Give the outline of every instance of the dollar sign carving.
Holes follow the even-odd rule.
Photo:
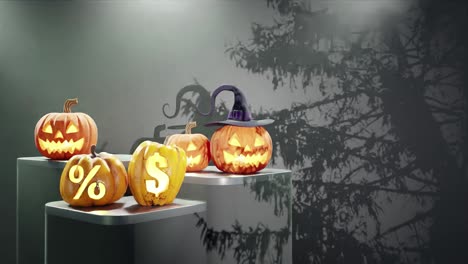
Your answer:
[[[146,186],[146,190],[154,194],[158,197],[162,192],[166,191],[169,185],[169,179],[168,175],[161,170],[161,168],[166,168],[168,167],[166,158],[165,158],[158,153],[151,156],[146,160],[145,167],[148,174],[156,180],[145,180]]]

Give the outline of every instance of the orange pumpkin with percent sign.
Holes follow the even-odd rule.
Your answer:
[[[76,155],[70,158],[61,174],[60,185],[60,193],[63,200],[73,206],[87,207],[92,206],[101,206],[113,203],[122,197],[127,189],[128,185],[128,177],[124,164],[115,156],[106,152],[96,153],[94,144],[91,148],[91,154],[84,154]]]
[[[167,145],[175,145],[181,148],[185,151],[187,158],[187,165],[186,172],[193,172],[200,171],[207,167],[210,160],[210,143],[207,137],[202,134],[197,133],[192,135],[191,130],[192,128],[196,127],[196,122],[189,122],[186,126],[185,130],[185,134],[174,134],[168,137],[165,143]]]
[[[174,145],[170,146],[150,141],[144,141],[137,147],[132,156],[128,168],[129,184],[132,194],[137,202],[142,206],[163,205],[172,203],[179,191],[184,179],[186,170],[186,155],[184,150]]]
[[[44,156],[54,160],[64,160],[68,159],[74,155],[81,154],[89,154],[92,145],[96,145],[98,136],[97,127],[95,122],[88,114],[77,112],[71,113],[71,106],[78,104],[78,98],[66,100],[64,104],[63,113],[49,113],[45,115],[37,122],[34,133],[36,149]]]

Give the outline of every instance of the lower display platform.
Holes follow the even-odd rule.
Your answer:
[[[206,253],[199,240],[199,234],[192,226],[196,224],[197,219],[194,214],[205,215],[206,203],[199,201],[177,199],[171,204],[160,206],[144,207],[137,204],[133,197],[124,197],[115,203],[107,206],[98,207],[74,208],[62,201],[49,202],[45,206],[45,263],[74,263],[78,264],[135,263],[147,264],[152,263],[206,263]]]
[[[44,263],[44,205],[48,202],[61,200],[59,189],[59,184],[62,171],[66,164],[67,160],[53,160],[43,157],[22,157],[17,159],[17,188],[16,211],[16,264],[27,264]],[[127,168],[131,155],[116,155],[124,164]]]

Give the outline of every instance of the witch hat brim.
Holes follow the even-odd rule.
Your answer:
[[[248,127],[265,126],[273,123],[275,121],[271,119],[254,120],[246,121],[232,120],[228,119],[226,120],[218,121],[206,123],[205,126],[215,126],[230,125],[237,126]]]
[[[252,127],[269,125],[275,121],[271,119],[266,119],[258,120],[252,119],[251,114],[247,106],[246,98],[245,97],[241,90],[234,86],[230,85],[222,85],[213,92],[211,96],[211,108],[210,112],[214,109],[215,99],[218,94],[223,91],[230,91],[234,93],[234,103],[232,109],[229,113],[228,118],[225,120],[210,122],[205,124],[205,126],[216,126],[229,125],[247,127]]]

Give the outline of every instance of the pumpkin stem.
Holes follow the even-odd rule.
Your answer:
[[[104,186],[104,182],[100,180],[97,180],[96,183],[95,191],[97,189],[99,193],[100,189],[99,184],[103,184]]]
[[[63,111],[65,113],[70,113],[71,111],[71,107],[74,105],[78,104],[78,98],[74,98],[72,99],[67,99],[64,104]]]
[[[95,150],[96,150],[96,145],[92,145],[91,147],[91,151],[92,157],[93,158],[97,157],[98,155]]]
[[[197,125],[196,121],[192,121],[194,122],[190,122],[186,125],[185,130],[185,134],[191,134],[191,129],[196,127]]]

